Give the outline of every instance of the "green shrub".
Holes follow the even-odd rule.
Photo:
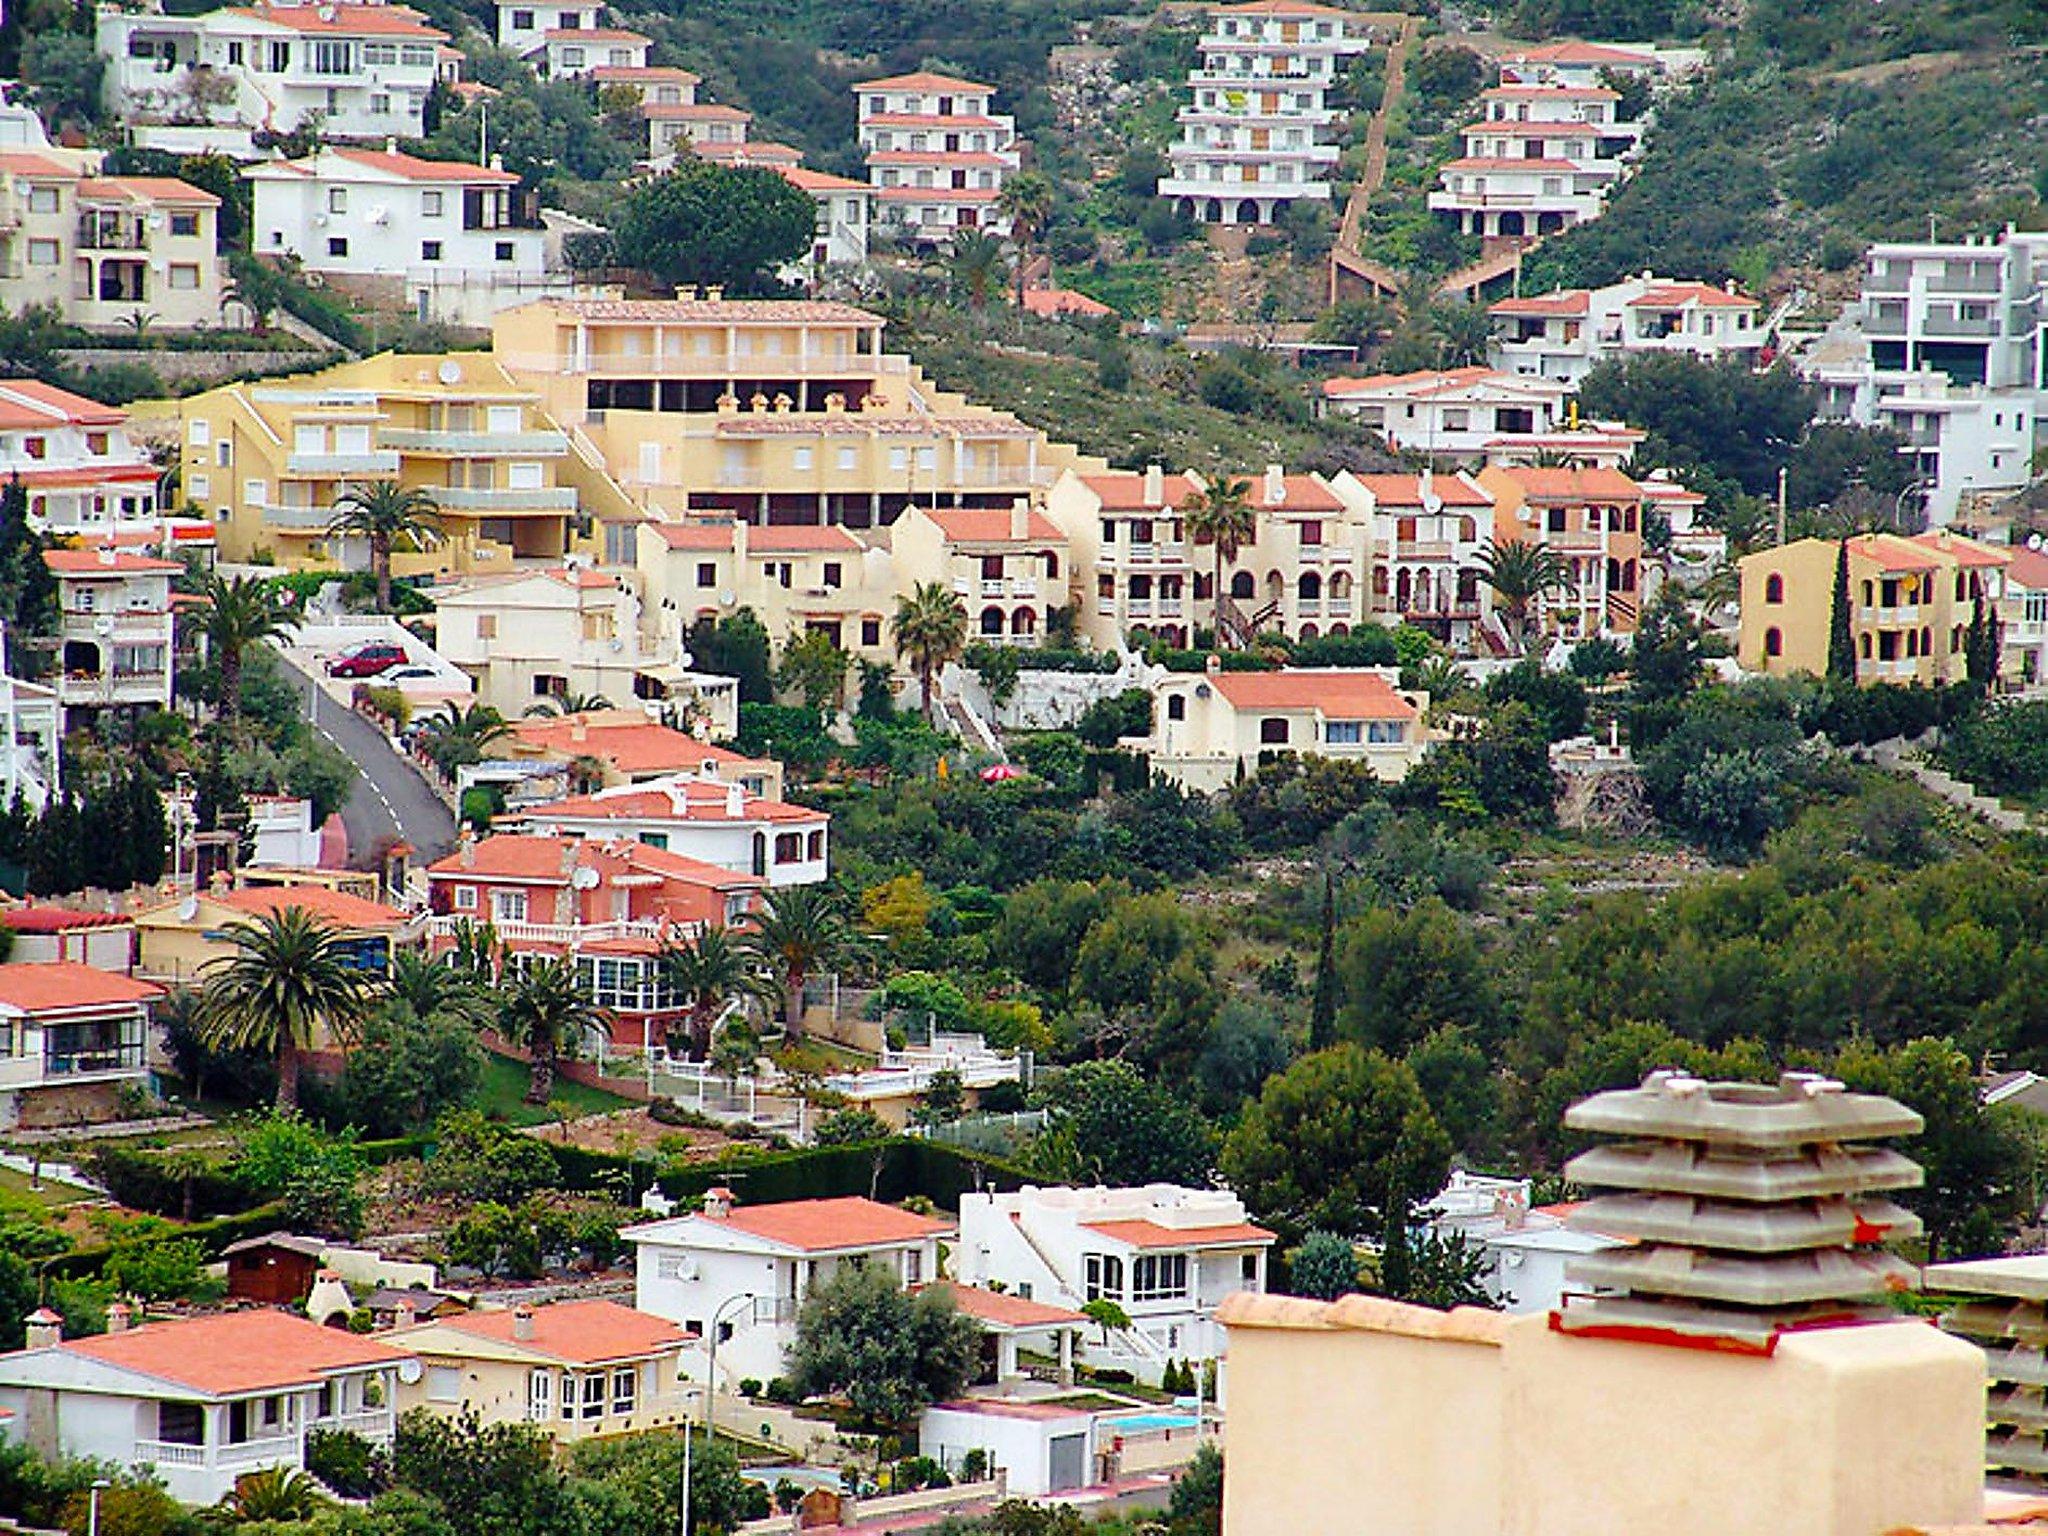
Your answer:
[[[305,1444],[306,1470],[343,1498],[370,1499],[390,1485],[389,1455],[362,1436],[345,1430],[315,1428],[308,1431]]]

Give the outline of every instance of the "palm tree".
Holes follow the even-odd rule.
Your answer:
[[[1415,674],[1415,685],[1418,690],[1428,695],[1433,706],[1465,693],[1470,688],[1470,679],[1456,661],[1447,656],[1433,655],[1422,664]]]
[[[762,975],[759,958],[721,927],[707,927],[690,939],[662,950],[659,960],[662,983],[684,999],[690,1055],[701,1060],[709,1053],[714,1018],[730,1000],[756,998],[768,1004],[778,1001],[774,984]]]
[[[990,295],[1002,282],[1005,266],[1001,243],[980,229],[967,229],[955,235],[947,265],[947,269],[956,300],[964,298],[969,307],[977,311],[985,309]]]
[[[1514,622],[1516,643],[1526,650],[1533,607],[1546,594],[1569,587],[1570,570],[1562,558],[1547,546],[1518,539],[1502,542],[1488,539],[1477,554],[1482,579],[1506,607]]]
[[[1213,545],[1215,552],[1214,595],[1216,645],[1224,646],[1224,616],[1226,605],[1225,568],[1256,535],[1256,513],[1251,504],[1251,481],[1220,475],[1213,483],[1189,493],[1180,506],[1186,535],[1193,543]]]
[[[586,1030],[604,1027],[608,1016],[583,990],[570,959],[533,958],[507,989],[499,1017],[499,1029],[508,1041],[529,1053],[530,1077],[526,1103],[545,1106],[551,1096],[557,1060],[575,1055]]]
[[[1445,366],[1454,368],[1486,363],[1492,339],[1492,323],[1486,310],[1477,304],[1460,301],[1445,301],[1432,306],[1428,313],[1428,334],[1438,347]]]
[[[610,711],[612,706],[609,700],[598,694],[584,694],[571,692],[560,696],[549,696],[538,700],[524,711],[526,717],[556,717]]]
[[[428,755],[444,776],[452,778],[459,768],[482,761],[488,748],[509,735],[512,728],[499,712],[490,706],[473,704],[460,709],[451,703],[422,722],[422,732]]]
[[[480,1027],[491,1022],[491,1007],[484,988],[472,972],[442,959],[430,958],[415,949],[404,949],[393,956],[389,978],[389,995],[392,1002],[403,1004],[419,1020],[441,1017],[459,1020]]]
[[[1018,250],[1015,274],[1017,307],[1022,313],[1026,280],[1032,243],[1052,215],[1056,192],[1052,182],[1043,172],[1028,170],[1013,177],[1003,186],[996,203],[997,212],[1010,222],[1012,239]]]
[[[899,596],[892,626],[898,651],[912,665],[920,681],[922,706],[927,719],[931,717],[933,681],[939,669],[965,652],[968,615],[959,597],[943,582],[919,583],[909,595]]]
[[[758,962],[781,989],[785,1028],[792,1038],[803,1034],[803,993],[806,980],[854,953],[859,943],[837,893],[822,885],[795,885],[772,893],[762,908],[750,914],[738,945]]]
[[[336,499],[325,533],[330,537],[362,537],[368,541],[379,612],[391,611],[391,563],[394,544],[401,538],[416,544],[440,535],[440,511],[429,490],[387,479],[347,487]]]
[[[277,1465],[238,1476],[233,1491],[221,1500],[219,1509],[237,1524],[303,1522],[312,1518],[331,1503],[308,1473]]]
[[[275,1054],[278,1080],[275,1103],[281,1110],[296,1107],[300,1053],[317,1045],[324,1034],[346,1039],[367,1014],[378,990],[372,977],[358,966],[352,952],[353,941],[332,925],[297,906],[286,906],[259,920],[233,923],[224,932],[235,950],[206,963],[199,972],[198,1019],[202,1036],[214,1048],[260,1049]]]
[[[215,573],[207,578],[204,593],[208,606],[204,625],[208,648],[219,670],[218,711],[221,718],[231,724],[239,720],[243,656],[249,646],[260,641],[285,635],[297,628],[299,620],[289,607],[285,593],[264,578],[252,576],[223,577]]]

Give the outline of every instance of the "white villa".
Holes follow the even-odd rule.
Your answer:
[[[635,1308],[678,1323],[703,1342],[685,1355],[692,1375],[708,1380],[715,1339],[718,1390],[746,1379],[768,1380],[783,1374],[800,1306],[810,1289],[844,1263],[881,1265],[909,1288],[938,1278],[940,1239],[952,1225],[858,1197],[807,1200],[748,1207],[737,1204],[729,1189],[708,1190],[701,1210],[625,1229],[621,1235],[635,1249]]]
[[[1516,244],[1596,218],[1642,134],[1642,123],[1617,119],[1617,93],[1595,85],[1516,82],[1505,77],[1502,85],[1484,95],[1481,119],[1463,129],[1464,153],[1443,166],[1441,187],[1427,198],[1430,209],[1452,215],[1460,229],[1495,243]]]
[[[1248,1221],[1242,1202],[1228,1192],[1160,1184],[1134,1188],[1026,1188],[1012,1193],[966,1194],[961,1199],[959,1239],[951,1264],[956,1280],[970,1286],[1000,1285],[1006,1294],[1077,1311],[1095,1299],[1115,1302],[1131,1320],[1128,1328],[1095,1328],[1082,1337],[1082,1357],[1091,1364],[1131,1370],[1138,1378],[1157,1383],[1169,1361],[1213,1359],[1222,1355],[1225,1335],[1213,1319],[1214,1308],[1230,1293],[1265,1290],[1266,1258],[1276,1235]]]
[[[1008,222],[996,210],[1002,187],[1021,165],[1013,116],[994,113],[992,86],[934,73],[921,72],[857,83],[859,135],[869,174],[886,219],[926,242],[947,240],[959,229],[978,228],[1000,238],[1008,234]]]
[[[1566,424],[1569,386],[1561,381],[1475,366],[1328,379],[1322,386],[1322,410],[1352,418],[1384,436],[1390,446],[1474,466],[1485,462],[1506,442],[1555,433]]]
[[[1498,369],[1576,384],[1602,360],[1644,353],[1680,352],[1713,362],[1732,356],[1752,363],[1768,340],[1760,324],[1760,303],[1734,287],[1660,278],[1648,272],[1599,289],[1572,289],[1500,300],[1488,307],[1495,326],[1490,358]]]
[[[48,1456],[99,1460],[155,1475],[174,1498],[188,1505],[212,1505],[230,1492],[241,1474],[272,1467],[303,1471],[305,1434],[315,1428],[344,1429],[387,1446],[394,1430],[393,1400],[401,1375],[419,1370],[413,1355],[391,1344],[275,1310],[253,1310],[131,1326],[125,1304],[110,1307],[107,1334],[65,1341],[55,1312],[40,1311],[29,1317],[28,1348],[0,1357],[0,1432]]]
[[[71,725],[76,711],[139,705],[168,708],[172,698],[174,647],[171,583],[186,570],[182,563],[103,547],[92,549],[51,549],[43,556],[58,585],[60,666],[55,688]]]
[[[685,773],[641,783],[621,785],[529,809],[511,819],[520,830],[604,840],[623,836],[709,864],[766,879],[771,889],[828,879],[830,813],[748,793],[741,785]]]

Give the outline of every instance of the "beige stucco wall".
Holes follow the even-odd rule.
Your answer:
[[[399,1386],[396,1400],[399,1413],[420,1407],[440,1417],[453,1418],[466,1411],[474,1411],[483,1425],[526,1424],[531,1363],[493,1359],[477,1354],[460,1355],[431,1353],[422,1347],[422,1362],[431,1369],[418,1383]],[[568,1445],[583,1440],[670,1427],[686,1421],[688,1403],[678,1378],[675,1355],[658,1363],[656,1371],[662,1390],[652,1396],[646,1391],[647,1365],[643,1360],[633,1367],[641,1377],[633,1414],[611,1413],[608,1384],[606,1412],[598,1418],[563,1419],[558,1408],[563,1374],[557,1373],[556,1412],[542,1425],[559,1444]],[[461,1402],[430,1401],[428,1393],[432,1367],[454,1365],[462,1371]]]
[[[1832,541],[1803,540],[1744,557],[1739,563],[1741,582],[1738,658],[1744,669],[1782,675],[1800,673],[1823,676],[1827,665],[1837,547]],[[1783,578],[1783,601],[1774,605],[1764,602],[1768,579],[1773,573]],[[1776,657],[1765,656],[1764,634],[1771,627],[1779,630],[1783,652]]]

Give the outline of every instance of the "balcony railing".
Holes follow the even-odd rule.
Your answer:
[[[527,489],[462,487],[431,487],[431,494],[439,506],[446,510],[502,513],[523,512],[569,514],[577,510],[576,491],[571,487],[544,487]]]
[[[326,530],[336,515],[332,507],[275,503],[259,503],[256,507],[265,522],[273,527],[300,530]]]
[[[380,444],[387,449],[437,456],[478,457],[504,454],[537,457],[564,457],[569,450],[566,434],[551,430],[492,432],[386,428],[379,433]]]
[[[515,947],[523,943],[574,944],[631,938],[659,939],[667,929],[662,923],[652,920],[620,920],[568,925],[490,918],[485,912],[436,915],[428,919],[427,930],[431,937],[452,938],[462,923],[478,926],[489,923],[500,941]]]
[[[136,1440],[135,1461],[166,1466],[201,1468],[253,1467],[281,1463],[296,1463],[300,1458],[300,1438],[295,1434],[262,1437],[228,1444],[193,1444],[155,1440]]]
[[[286,460],[287,474],[306,476],[362,475],[384,477],[397,476],[400,467],[399,454],[387,449],[352,452],[292,452]]]

